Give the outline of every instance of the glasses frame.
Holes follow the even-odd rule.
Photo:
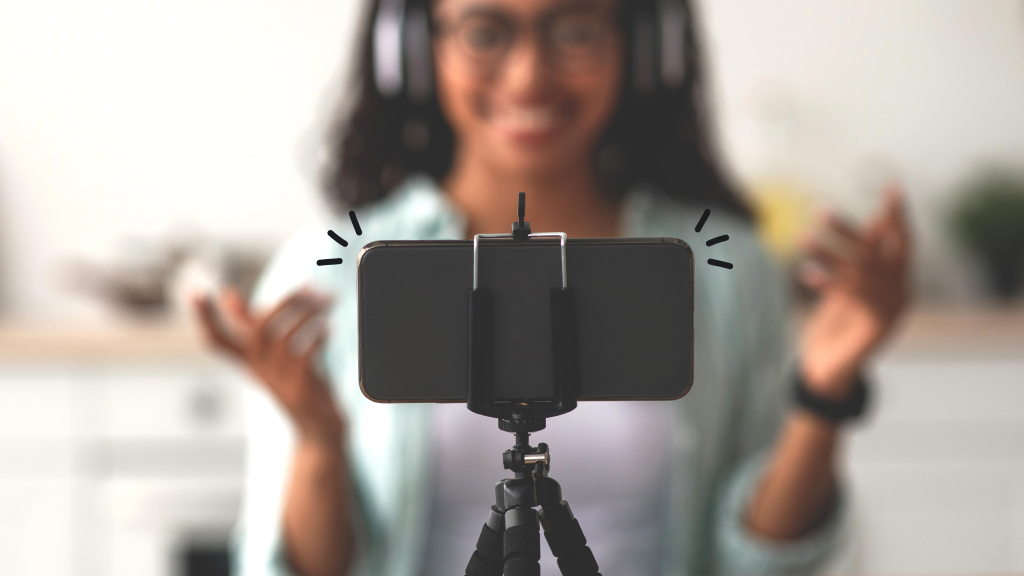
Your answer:
[[[496,71],[504,66],[509,56],[526,40],[537,46],[545,61],[551,68],[567,73],[591,71],[595,64],[599,64],[609,45],[623,31],[615,10],[583,10],[570,8],[544,14],[527,22],[500,11],[490,9],[470,12],[462,15],[453,22],[440,21],[432,17],[430,21],[430,31],[433,41],[452,42],[451,47],[465,59],[466,63],[482,72]],[[558,54],[551,37],[551,30],[559,18],[582,14],[596,14],[606,21],[597,47],[586,63],[578,62],[574,64]],[[487,17],[498,17],[510,32],[511,42],[493,57],[482,57],[471,53],[459,36],[460,29],[472,18]]]

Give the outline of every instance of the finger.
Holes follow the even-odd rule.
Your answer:
[[[221,291],[221,301],[225,310],[234,317],[240,320],[248,320],[250,316],[247,305],[245,301],[237,290],[231,287],[228,287]]]
[[[826,214],[824,220],[826,236],[818,238],[819,243],[823,246],[844,258],[854,265],[864,262],[874,256],[874,247],[868,240],[867,233],[835,214]]]
[[[904,195],[901,187],[895,183],[887,186],[884,193],[886,210],[887,214],[899,216],[904,212]]]
[[[813,290],[818,291],[825,290],[833,284],[834,280],[832,274],[812,262],[804,264],[800,269],[798,277],[801,283],[805,286]]]
[[[294,293],[268,313],[259,318],[253,328],[255,345],[251,347],[251,353],[256,360],[270,358],[283,359],[291,355],[288,348],[289,338],[281,338],[282,332],[286,330],[290,320],[312,308],[317,310],[331,301],[306,289],[302,289]]]
[[[905,250],[908,249],[910,242],[910,227],[907,215],[904,195],[898,188],[892,187],[887,193],[887,199],[889,203],[889,217],[901,249]]]
[[[292,310],[297,306],[305,306],[312,299],[312,295],[307,289],[301,289],[292,293],[280,301],[272,308],[268,311],[256,317],[256,321],[253,327],[259,340],[266,342],[272,340],[268,327],[273,323],[278,321],[284,316],[286,311]]]
[[[903,197],[898,188],[890,187],[886,192],[884,215],[876,233],[877,243],[885,260],[894,264],[901,265],[905,262],[909,252],[910,232],[905,210]]]
[[[204,295],[193,298],[193,307],[196,311],[199,319],[199,323],[206,339],[217,348],[234,356],[241,358],[244,354],[242,348],[222,328],[217,316],[212,299]]]
[[[219,309],[221,313],[222,320],[235,332],[237,338],[241,341],[248,341],[252,338],[254,320],[240,296],[234,290],[226,289],[219,294],[218,299]]]
[[[898,186],[893,184],[886,187],[881,208],[878,213],[872,221],[868,228],[868,232],[872,237],[876,237],[883,233],[886,228],[890,227],[902,217],[902,195]]]
[[[805,249],[809,256],[826,267],[832,269],[850,268],[855,266],[852,260],[836,251],[824,245],[819,241],[815,239],[809,239],[804,242]]]
[[[217,297],[217,308],[224,331],[231,334],[235,343],[242,351],[244,356],[254,347],[254,319],[249,313],[245,302],[235,290],[228,288],[222,290]]]
[[[288,328],[278,340],[278,344],[287,347],[293,346],[293,338],[301,331],[309,326],[315,317],[319,315],[328,305],[328,302],[322,301],[312,303],[302,311],[298,317],[293,322],[292,326]]]
[[[828,231],[844,241],[852,244],[859,245],[864,244],[864,235],[851,224],[833,212],[828,212],[823,215],[822,219]]]
[[[305,351],[301,354],[300,358],[303,362],[307,363],[311,362],[313,358],[322,348],[327,336],[327,331],[326,327],[321,327],[317,335]]]

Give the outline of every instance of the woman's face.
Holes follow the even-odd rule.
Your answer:
[[[436,0],[433,15],[438,30],[434,38],[435,65],[439,103],[456,136],[460,153],[503,171],[534,175],[551,173],[588,157],[594,144],[616,108],[623,65],[622,38],[615,23],[614,0]]]

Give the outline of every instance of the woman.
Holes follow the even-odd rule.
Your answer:
[[[891,192],[879,216],[859,230],[831,217],[823,223],[828,242],[810,240],[807,247],[819,265],[803,279],[821,295],[803,328],[796,358],[788,358],[783,336],[787,315],[781,283],[754,241],[748,211],[715,168],[704,122],[699,52],[686,3],[600,0],[436,0],[430,3],[382,1],[369,19],[357,101],[338,128],[326,189],[337,204],[358,208],[364,240],[411,238],[461,238],[509,229],[517,191],[527,191],[534,231],[565,231],[570,237],[673,236],[689,241],[699,262],[724,253],[736,266],[730,271],[700,265],[695,276],[695,384],[686,399],[664,403],[584,403],[536,436],[554,446],[553,474],[561,481],[605,574],[808,573],[820,568],[842,540],[845,510],[834,467],[841,425],[826,408],[850,405],[863,364],[890,331],[906,302],[907,231],[898,196]],[[456,406],[372,404],[360,395],[356,375],[355,267],[318,268],[312,264],[328,247],[320,228],[298,234],[276,255],[249,308],[232,292],[196,302],[209,337],[221,349],[245,362],[265,386],[251,398],[250,474],[240,533],[239,563],[243,574],[451,574],[464,568],[492,494],[490,485],[502,477],[497,455],[510,441],[492,422]],[[693,230],[704,207],[714,208],[707,229],[731,236],[727,244],[708,249]],[[634,459],[610,464],[595,457],[607,442],[619,442]],[[795,407],[788,389],[795,372],[811,400]],[[494,470],[474,481],[451,471]],[[330,306],[329,330],[318,328],[316,318]]]

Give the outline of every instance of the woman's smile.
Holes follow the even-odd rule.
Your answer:
[[[536,146],[555,140],[574,119],[576,107],[569,101],[537,103],[528,104],[522,103],[502,103],[484,104],[479,111],[481,117],[500,139],[516,144]]]

